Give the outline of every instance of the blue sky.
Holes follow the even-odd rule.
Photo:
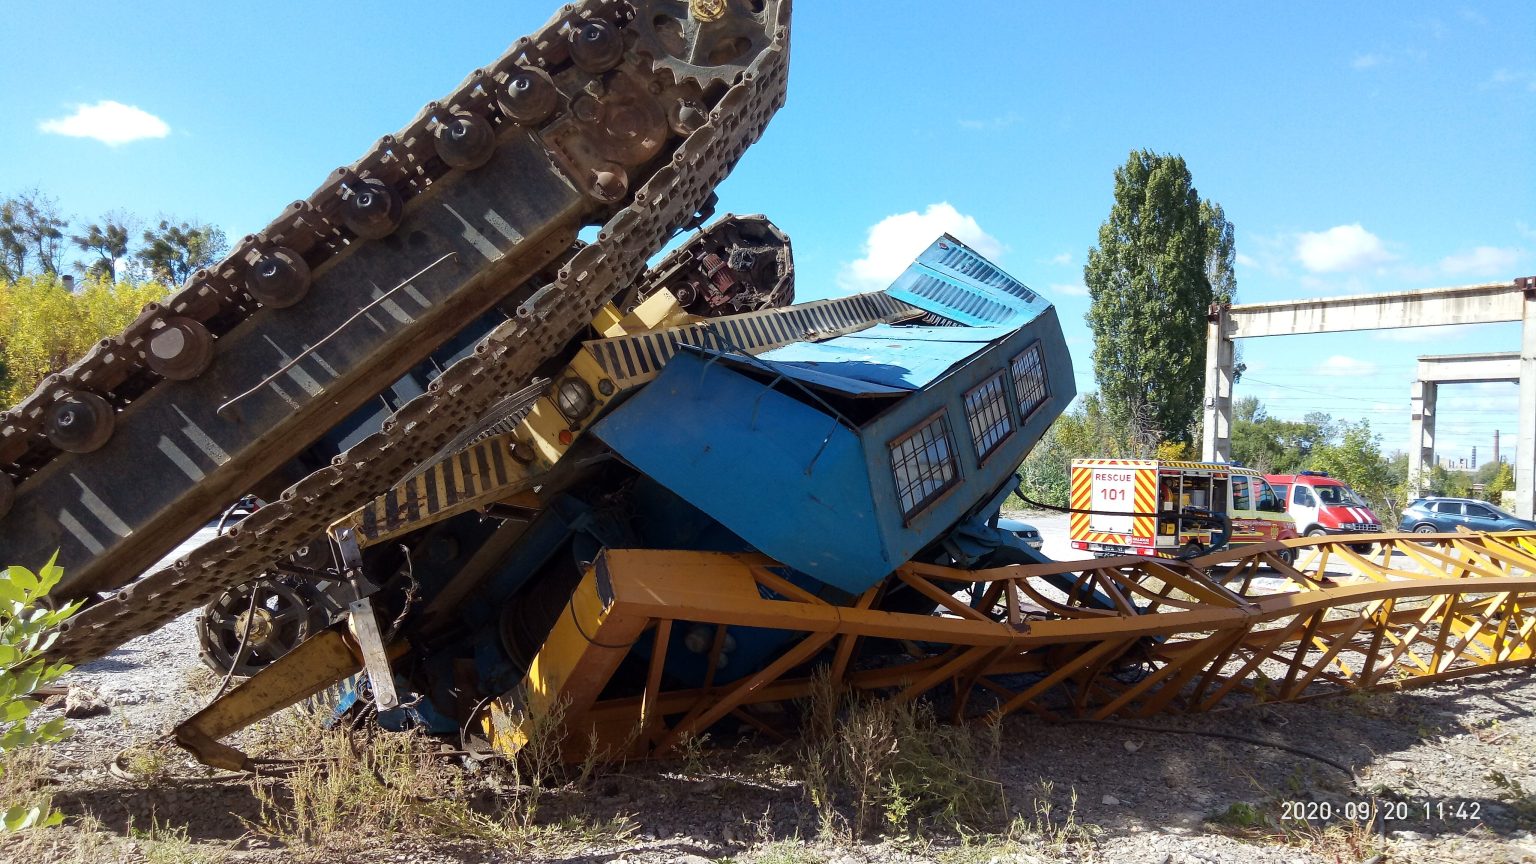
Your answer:
[[[1059,304],[1083,390],[1092,387],[1081,265],[1111,202],[1113,171],[1134,147],[1183,154],[1203,195],[1220,202],[1237,229],[1239,300],[1256,301],[1500,281],[1536,273],[1536,64],[1528,47],[1536,29],[1536,4],[1238,4],[852,3],[802,0],[796,10],[789,103],[720,191],[723,210],[766,213],[792,236],[802,299],[878,286],[942,229],[956,232]],[[233,238],[264,226],[288,201],[307,195],[333,167],[347,163],[555,11],[553,2],[401,4],[189,4],[149,1],[136,4],[8,3],[8,32],[33,36],[38,47],[0,69],[2,195],[38,186],[82,221],[114,209],[214,222]],[[1406,446],[1409,384],[1417,355],[1518,349],[1518,325],[1263,339],[1244,344],[1249,371],[1237,394],[1258,396],[1275,416],[1298,417],[1312,410],[1373,422],[1389,451]],[[1494,428],[1512,448],[1516,425],[1513,383],[1441,389],[1441,456],[1489,458]]]

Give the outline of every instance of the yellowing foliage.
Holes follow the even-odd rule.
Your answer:
[[[114,282],[91,277],[73,294],[53,276],[26,276],[14,282],[0,281],[0,364],[0,401],[6,406],[14,405],[33,391],[42,379],[67,367],[103,338],[117,334],[136,318],[145,304],[165,298],[168,289],[157,283]]]

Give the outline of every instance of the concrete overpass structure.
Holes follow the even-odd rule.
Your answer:
[[[1520,391],[1519,427],[1515,466],[1517,515],[1530,519],[1536,510],[1536,276],[1505,282],[1386,293],[1213,307],[1209,316],[1202,456],[1206,459],[1229,460],[1235,349],[1235,340],[1240,338],[1462,324],[1522,322],[1521,348],[1517,356]],[[1422,459],[1422,432],[1419,446]]]
[[[1435,461],[1435,434],[1438,388],[1442,384],[1520,381],[1520,354],[1516,352],[1458,354],[1419,357],[1417,377],[1412,385],[1411,398],[1408,474],[1408,485],[1417,494],[1424,490],[1423,478]],[[1522,403],[1521,425],[1522,441],[1529,418]]]

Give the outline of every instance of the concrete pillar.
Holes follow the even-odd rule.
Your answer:
[[[1519,406],[1516,461],[1514,466],[1515,482],[1515,514],[1522,518],[1531,519],[1536,511],[1536,470],[1536,289],[1536,284],[1529,280],[1518,280],[1523,290],[1522,338],[1519,365]]]
[[[1416,497],[1424,494],[1430,470],[1435,463],[1435,417],[1438,385],[1434,382],[1416,381],[1412,384],[1410,422],[1411,426],[1408,444],[1408,490]]]
[[[1202,448],[1202,459],[1206,461],[1231,461],[1230,439],[1232,415],[1232,400],[1235,357],[1235,346],[1231,337],[1230,306],[1213,304],[1208,315],[1208,336],[1206,358]]]

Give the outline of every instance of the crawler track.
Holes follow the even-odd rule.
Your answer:
[[[293,551],[447,445],[497,401],[528,382],[539,365],[574,339],[603,303],[643,273],[647,259],[696,214],[749,145],[757,139],[786,94],[789,0],[756,4],[760,11],[717,22],[715,35],[752,51],[736,65],[696,66],[689,59],[704,54],[709,27],[664,27],[671,15],[687,15],[687,5],[666,0],[640,5],[640,14],[630,21],[625,4],[595,0],[569,7],[539,33],[523,39],[490,69],[560,70],[571,61],[570,39],[584,35],[584,21],[618,21],[627,34],[624,63],[636,63],[661,87],[697,95],[696,113],[668,120],[672,128],[692,128],[642,165],[645,173],[625,183],[605,167],[604,154],[623,161],[624,140],[603,151],[582,136],[545,136],[562,152],[568,173],[586,173],[587,195],[619,203],[593,242],[563,262],[546,285],[525,261],[513,298],[521,300],[516,317],[493,330],[468,357],[445,370],[428,392],[403,406],[382,427],[322,469],[288,488],[278,500],[170,567],[154,572],[83,610],[65,626],[51,653],[81,662],[101,655],[130,638],[149,631],[260,572],[266,563]],[[44,416],[50,401],[107,365],[94,355],[42,389],[8,417],[16,438],[35,444],[36,427],[25,427],[19,418]],[[149,544],[132,552],[91,558],[73,593],[117,587],[135,562],[164,545]],[[352,177],[367,179],[373,165],[396,159],[388,147],[406,139],[397,135],[380,145],[389,158],[370,156],[354,167]],[[572,239],[551,230],[542,260],[556,258]],[[251,474],[275,462],[271,447],[264,450]],[[311,205],[284,216],[300,223],[316,209]],[[486,71],[473,74],[455,98],[473,90]],[[201,511],[188,507],[179,524],[195,525]],[[174,310],[197,285],[182,291],[166,305]],[[8,529],[25,502],[25,479],[17,510],[0,530]],[[430,120],[419,117],[410,129],[425,129]],[[163,540],[180,539],[174,531],[165,531]],[[260,440],[271,444],[270,430]]]

